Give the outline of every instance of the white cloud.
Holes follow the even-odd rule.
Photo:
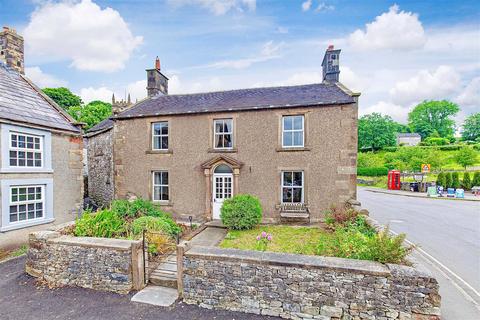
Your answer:
[[[33,81],[34,84],[41,88],[52,87],[59,87],[66,86],[67,82],[61,79],[59,79],[52,75],[44,73],[41,69],[40,67],[36,66],[34,67],[29,67],[25,68],[25,73],[28,78]]]
[[[372,112],[380,113],[384,115],[388,115],[392,117],[396,121],[403,123],[407,123],[408,114],[411,108],[406,107],[390,102],[383,101],[379,101],[379,102],[373,105],[366,107],[362,107],[361,103],[359,111],[360,116],[367,114],[374,113]]]
[[[286,34],[290,31],[289,30],[287,27],[279,26],[278,28],[277,26],[276,32],[280,34]]]
[[[24,32],[25,41],[28,56],[39,56],[45,59],[62,60],[70,60],[73,67],[80,70],[112,72],[123,68],[133,50],[139,46],[143,41],[142,37],[133,35],[129,27],[117,11],[108,7],[104,9],[89,0],[83,0],[79,2],[68,1],[64,2],[44,2],[32,13],[30,21]]]
[[[456,102],[462,107],[463,106],[475,106],[480,109],[480,77],[474,77],[470,82],[462,91],[456,98],[455,101]]]
[[[80,96],[85,103],[90,102],[94,100],[98,100],[106,102],[111,102],[112,98],[112,94],[115,94],[116,100],[126,99],[126,95],[130,94],[132,102],[139,101],[143,99],[147,96],[147,89],[146,91],[147,84],[147,80],[138,80],[128,84],[123,88],[119,88],[113,89],[105,86],[97,87],[98,88],[92,87],[82,88],[79,93]]]
[[[204,66],[200,66],[200,68],[225,68],[242,69],[247,68],[256,63],[268,61],[274,59],[280,58],[279,51],[284,46],[283,42],[276,44],[272,41],[267,41],[262,47],[259,54],[252,57],[236,59],[234,60],[226,60],[220,61],[210,64]]]
[[[312,5],[312,0],[308,0],[302,3],[302,11],[306,11],[310,10],[310,9]]]
[[[320,12],[331,11],[335,9],[336,8],[332,5],[329,5],[324,2],[320,3],[319,4],[315,10],[315,12]]]
[[[139,101],[143,99],[147,96],[147,88],[146,90],[147,84],[147,80],[139,80],[128,84],[126,90],[127,94],[130,93],[132,101],[134,102],[138,99]]]
[[[169,4],[174,7],[179,7],[187,5],[198,5],[208,10],[216,15],[223,15],[232,10],[242,12],[246,10],[252,11],[256,11],[256,0],[168,0]]]
[[[426,41],[425,33],[422,25],[418,18],[417,14],[411,12],[399,11],[398,5],[394,5],[389,8],[389,11],[376,17],[374,21],[366,24],[366,31],[358,29],[349,36],[349,42],[352,47],[361,50],[384,49],[391,49],[406,50],[422,48]]]
[[[460,84],[460,76],[452,66],[440,66],[433,72],[426,70],[421,70],[416,75],[405,81],[400,81],[390,90],[390,94],[395,103],[404,104],[419,102],[426,99],[442,99],[446,98],[457,90]]]
[[[112,97],[113,91],[106,87],[102,86],[103,87],[96,88],[90,87],[81,89],[79,94],[85,104],[95,100],[98,100],[106,102],[110,102],[112,101]],[[117,98],[119,98],[119,95],[117,95]],[[120,96],[123,97],[123,95]]]

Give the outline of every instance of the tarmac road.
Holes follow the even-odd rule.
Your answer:
[[[418,198],[371,192],[364,188],[358,187],[358,199],[362,204],[362,206],[370,211],[370,216],[382,224],[389,225],[393,232],[407,234],[407,239],[419,246],[419,250],[415,251],[414,257],[435,275],[440,284],[440,293],[442,297],[442,319],[451,320],[457,320],[480,319],[480,202],[461,201],[425,198]]]

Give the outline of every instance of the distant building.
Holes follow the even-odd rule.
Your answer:
[[[421,136],[417,133],[397,133],[397,145],[414,146],[418,145],[421,141]]]

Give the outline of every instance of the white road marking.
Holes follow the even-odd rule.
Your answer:
[[[468,293],[447,274],[450,274],[471,291],[480,299],[480,293],[468,283],[458,275],[434,257],[429,254],[424,250],[416,246],[415,249],[424,259],[441,272],[443,276],[453,284],[469,301],[473,303],[478,310],[480,310],[480,304]],[[407,239],[404,240],[409,244],[415,246],[415,244]],[[398,233],[390,229],[390,232],[395,235],[398,235]]]
[[[391,223],[402,223],[405,221],[401,220],[390,220]]]

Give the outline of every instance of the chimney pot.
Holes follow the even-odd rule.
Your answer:
[[[333,46],[332,44],[328,46],[328,51],[334,50],[334,44]]]
[[[156,70],[160,70],[161,69],[160,66],[160,60],[158,56],[157,55],[155,62],[155,68]]]

